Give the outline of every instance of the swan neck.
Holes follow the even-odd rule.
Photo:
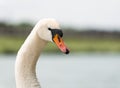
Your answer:
[[[40,38],[39,37],[36,32],[32,31],[31,33],[26,40],[18,52],[17,58],[16,61],[15,68],[16,84],[17,88],[40,88],[40,85],[37,79],[36,74],[36,64],[40,54],[44,47],[44,46],[48,43]]]

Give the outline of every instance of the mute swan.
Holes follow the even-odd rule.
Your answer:
[[[57,45],[60,50],[66,54],[70,53],[69,52],[68,48],[65,45],[62,39],[63,34],[62,31],[61,29],[60,31],[59,23],[54,19],[50,19],[50,18],[48,19],[43,19],[38,22],[33,29],[30,34],[25,41],[24,44],[23,44],[18,52],[16,59],[15,67],[15,71],[16,87],[19,88],[41,88],[36,76],[36,64],[38,59],[41,52],[45,46],[49,41],[53,42]]]

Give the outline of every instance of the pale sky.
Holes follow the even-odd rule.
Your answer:
[[[27,21],[34,22],[34,23],[43,18],[54,18],[58,20],[61,24],[73,26],[78,27],[93,27],[112,28],[120,28],[120,0],[0,0],[0,21],[10,21],[14,22]]]

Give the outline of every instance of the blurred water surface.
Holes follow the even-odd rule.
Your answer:
[[[120,88],[120,54],[104,53],[105,54],[95,53],[83,53],[81,54],[73,54],[67,55],[59,54],[61,55],[49,54],[42,54],[40,58],[37,65],[37,75],[42,87],[43,88]],[[16,56],[14,55],[0,55],[0,88],[15,88],[14,67],[15,59]]]

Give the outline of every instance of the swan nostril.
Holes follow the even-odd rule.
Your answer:
[[[58,41],[61,42],[61,40],[59,36],[58,37]]]

